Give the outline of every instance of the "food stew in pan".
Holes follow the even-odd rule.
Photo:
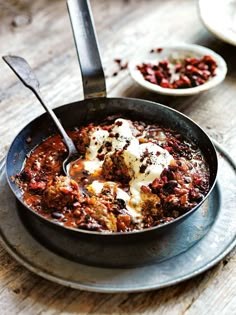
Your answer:
[[[70,176],[64,176],[61,164],[66,156],[66,148],[60,136],[55,134],[42,142],[27,156],[21,172],[14,179],[22,191],[25,203],[36,212],[45,217],[62,225],[75,228],[101,232],[126,232],[140,230],[166,223],[171,221],[192,209],[202,200],[209,190],[209,168],[201,151],[195,143],[177,131],[151,123],[140,121],[133,121],[121,116],[110,116],[101,123],[91,123],[68,132],[75,144],[81,156],[78,160],[72,163],[70,169]]]

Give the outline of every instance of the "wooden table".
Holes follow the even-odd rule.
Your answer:
[[[226,147],[232,156],[236,157],[236,67],[235,48],[218,40],[203,27],[198,15],[197,1],[181,0],[148,0],[90,0],[98,35],[101,55],[107,79],[108,96],[126,96],[147,99],[166,104],[186,114],[202,126],[208,134]],[[30,272],[15,261],[1,246],[0,249],[0,314],[156,314],[236,314],[236,263],[233,251],[210,270],[192,279],[165,289],[142,293],[105,294],[81,291],[64,287],[46,280]],[[42,92],[51,108],[82,98],[81,79],[65,1],[59,0],[50,1],[11,0],[0,2],[0,33],[1,37],[0,48],[1,55],[10,53],[25,57],[35,70],[40,81]],[[114,75],[118,68],[113,58],[121,58],[124,62],[129,61],[133,54],[143,47],[158,47],[163,43],[183,42],[200,44],[213,49],[224,57],[228,66],[228,74],[225,80],[219,87],[197,96],[176,98],[157,95],[143,90],[132,81],[126,69]],[[19,130],[31,120],[43,112],[41,107],[30,92],[26,90],[2,61],[0,61],[0,145],[1,149],[0,158],[4,157],[11,142]]]

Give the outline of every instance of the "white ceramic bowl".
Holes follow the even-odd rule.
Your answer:
[[[199,14],[202,21],[206,28],[213,34],[220,39],[232,45],[236,46],[236,0],[199,0]]]
[[[131,77],[140,85],[144,88],[156,93],[175,96],[182,96],[193,95],[210,89],[216,86],[221,83],[224,79],[226,75],[227,71],[227,66],[223,58],[219,55],[213,51],[205,47],[199,45],[189,44],[179,44],[175,45],[168,45],[153,47],[154,48],[161,47],[163,51],[157,52],[151,52],[151,50],[142,51],[129,62],[129,69]],[[137,69],[137,65],[140,65],[144,63],[148,63],[157,64],[159,61],[166,60],[183,59],[189,57],[195,57],[199,59],[205,55],[209,55],[217,62],[217,67],[215,72],[216,76],[212,77],[205,83],[196,87],[177,89],[164,88],[156,84],[154,84],[144,79],[142,73]]]

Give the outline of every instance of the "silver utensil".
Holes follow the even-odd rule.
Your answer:
[[[3,59],[27,88],[29,88],[35,95],[41,104],[48,113],[54,122],[63,139],[63,141],[67,149],[68,153],[66,158],[63,162],[63,170],[66,175],[69,175],[69,166],[71,162],[79,158],[79,154],[71,138],[70,138],[52,109],[47,106],[42,97],[39,87],[39,82],[35,74],[28,63],[24,58],[17,56],[8,56],[2,56]]]

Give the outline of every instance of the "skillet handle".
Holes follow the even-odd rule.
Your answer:
[[[85,99],[89,98],[98,97],[106,97],[106,89],[105,78],[103,68],[101,62],[92,16],[89,4],[87,0],[67,0],[67,6],[70,18],[76,48],[80,66],[83,83],[84,97]]]

